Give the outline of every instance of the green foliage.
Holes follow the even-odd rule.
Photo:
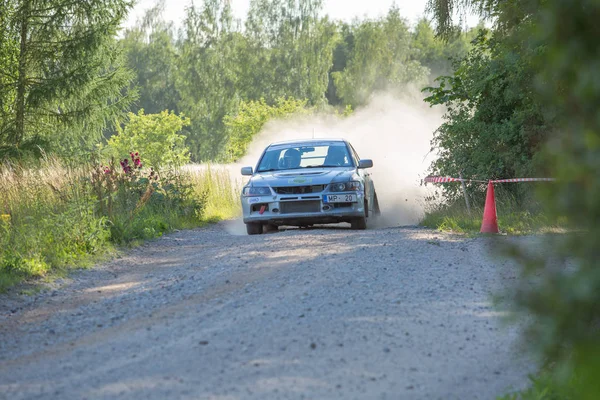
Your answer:
[[[49,152],[76,159],[89,158],[89,152],[105,137],[115,134],[130,106],[136,115],[141,109],[152,115],[167,110],[187,115],[190,123],[182,129],[192,161],[228,160],[229,128],[224,122],[225,116],[236,115],[241,102],[262,101],[272,106],[281,98],[306,99],[308,105],[322,109],[330,105],[340,109],[364,105],[375,91],[400,90],[407,84],[421,85],[428,80],[428,67],[437,73],[446,69],[449,57],[461,56],[465,52],[466,36],[457,34],[446,44],[432,36],[432,28],[423,20],[412,33],[396,7],[392,7],[385,17],[374,20],[356,20],[351,24],[333,21],[322,14],[322,0],[252,0],[244,23],[234,18],[229,1],[207,0],[187,6],[183,27],[179,32],[162,18],[167,2],[161,0],[117,41],[117,31],[131,4],[130,0],[88,0],[77,2],[62,0],[19,0],[0,3],[0,67],[0,157],[22,158],[26,153],[35,158]]]
[[[519,176],[530,176],[536,168],[535,159],[547,136],[550,122],[543,112],[540,100],[534,95],[532,56],[538,49],[531,49],[504,40],[500,34],[491,34],[482,30],[466,57],[457,61],[453,75],[438,78],[439,87],[427,88],[431,95],[425,100],[432,105],[442,104],[447,107],[444,124],[436,131],[432,144],[439,153],[439,158],[432,164],[430,172],[435,175],[459,176],[460,172],[464,176],[479,179],[509,178]],[[457,193],[455,186],[447,186],[446,194],[452,197]]]
[[[557,118],[557,128],[553,130],[548,152],[547,162],[559,182],[541,193],[555,214],[565,216],[574,232],[561,240],[551,244],[551,251],[542,257],[524,254],[520,255],[526,267],[526,277],[535,276],[536,285],[532,288],[521,288],[518,304],[534,316],[528,332],[535,338],[536,348],[556,364],[558,386],[565,387],[572,381],[571,396],[578,399],[595,399],[600,391],[600,327],[600,227],[598,223],[600,215],[600,174],[600,123],[597,106],[600,102],[600,88],[597,77],[597,67],[600,62],[600,56],[596,50],[598,26],[595,18],[600,12],[600,1],[592,0],[577,5],[566,0],[549,0],[540,3],[532,36],[545,49],[535,61],[539,71],[537,87],[544,104]]]
[[[109,139],[104,152],[108,155],[118,159],[128,158],[132,150],[143,154],[146,165],[157,169],[161,169],[176,166],[181,166],[189,161],[189,152],[185,144],[185,137],[180,133],[184,126],[189,125],[189,120],[182,116],[178,116],[171,112],[164,111],[158,114],[146,114],[142,108],[137,114],[129,113],[129,119],[123,130],[119,128],[118,133]]]
[[[213,221],[235,215],[238,207],[231,181],[227,175],[218,170],[208,174],[197,172],[173,171],[162,174],[138,166],[126,169],[113,165],[98,167],[80,163],[71,167],[52,159],[26,167],[15,164],[5,164],[0,170],[0,241],[0,292],[24,279],[37,278],[63,271],[69,268],[84,266],[95,258],[111,250],[114,244],[126,245],[143,239],[154,238],[174,229],[197,226],[207,220]]]
[[[217,0],[205,1],[198,7],[193,4],[187,8],[184,23],[184,37],[179,45],[179,56],[177,60],[176,88],[180,96],[179,109],[192,117],[190,128],[187,132],[187,143],[191,150],[193,161],[204,161],[217,158],[223,149],[226,140],[223,119],[225,115],[235,110],[239,101],[239,85],[238,81],[242,67],[238,60],[238,51],[243,51],[243,38],[235,31],[231,9],[228,3]]]
[[[195,197],[191,183],[178,171],[161,173],[154,170],[147,171],[142,168],[141,163],[135,162],[133,166],[127,165],[118,168],[113,165],[96,169],[92,175],[91,183],[97,200],[97,210],[100,214],[106,215],[110,223],[111,240],[116,243],[123,244],[136,240],[156,237],[178,226],[197,223],[202,217],[204,203],[204,199]],[[137,159],[134,155],[133,160]]]
[[[490,116],[502,116],[507,121],[516,121],[521,128],[521,141],[511,147],[524,158],[513,160],[516,166],[525,167],[529,149],[537,149],[537,144],[547,137],[548,144],[542,158],[545,170],[558,179],[556,183],[540,190],[540,197],[554,215],[564,219],[570,229],[565,236],[550,238],[545,254],[531,254],[527,251],[512,249],[512,253],[524,265],[523,278],[517,289],[516,306],[527,314],[529,343],[548,363],[550,381],[542,374],[542,383],[521,394],[516,398],[552,398],[597,399],[600,392],[600,337],[599,333],[600,309],[600,227],[598,223],[600,215],[600,175],[600,121],[597,114],[600,101],[600,86],[597,74],[600,57],[597,51],[598,24],[597,17],[600,12],[600,0],[577,2],[567,0],[487,1],[465,2],[449,0],[431,0],[438,25],[443,30],[452,15],[452,6],[470,4],[490,7],[498,18],[495,32],[501,43],[489,46],[489,61],[499,60],[500,69],[490,62],[480,62],[488,79],[480,81],[496,83],[499,77],[506,80],[504,97],[497,96],[494,90],[477,92],[491,97],[501,106],[520,97],[520,105],[508,114],[479,102],[471,110],[474,114],[486,110],[496,110]],[[469,93],[441,88],[434,93],[434,100],[444,103],[467,98]],[[472,76],[468,73],[446,82],[461,88],[461,79],[470,80]],[[517,137],[510,131],[502,130],[496,133],[503,140]],[[495,88],[483,83],[484,88]]]
[[[127,60],[127,65],[136,75],[136,83],[139,89],[139,98],[132,108],[136,114],[141,108],[147,113],[152,114],[159,113],[164,110],[171,110],[178,113],[181,99],[175,86],[177,50],[172,23],[167,23],[161,18],[165,5],[163,0],[148,10],[141,21],[135,26],[126,30],[121,41]]]
[[[526,200],[516,198],[510,189],[496,185],[495,189],[498,223],[500,231],[511,235],[524,235],[538,233],[564,232],[565,222],[549,214],[537,200],[530,195]],[[460,196],[451,201],[441,203],[434,198],[429,199],[425,214],[419,224],[428,228],[461,233],[476,234],[480,231],[482,220],[484,199],[476,196],[475,206],[471,205],[471,213],[467,211],[464,198]]]
[[[442,38],[447,39],[451,37],[455,34],[457,29],[454,20],[459,15],[460,22],[464,22],[463,18],[470,13],[476,14],[483,18],[493,16],[498,17],[498,4],[502,2],[498,0],[428,0],[426,7],[429,14],[432,15],[436,25],[436,34]]]
[[[204,200],[205,205],[203,210],[204,220],[209,221],[214,221],[232,219],[240,216],[241,210],[239,200],[239,195],[241,188],[241,183],[232,184],[232,180],[228,170],[217,166],[207,165],[192,169],[188,169],[186,176],[191,183],[194,189],[195,196]]]
[[[128,65],[137,72],[137,81],[140,86],[140,100],[136,107],[155,112],[166,109],[185,113],[190,119],[190,125],[184,129],[192,161],[230,161],[230,128],[225,124],[226,116],[236,115],[241,104],[262,101],[273,107],[280,98],[306,99],[308,105],[322,109],[330,105],[340,108],[365,105],[374,91],[401,90],[407,84],[423,85],[430,77],[426,66],[431,66],[437,73],[449,66],[448,57],[461,57],[468,46],[467,36],[457,34],[449,44],[427,35],[432,33],[431,27],[423,21],[412,33],[396,7],[392,7],[386,17],[375,20],[356,20],[352,25],[332,21],[322,14],[322,2],[311,0],[252,0],[244,24],[234,19],[228,1],[211,0],[193,4],[187,8],[183,26],[177,41],[171,26],[161,19],[164,2],[151,9],[137,26],[127,31],[122,42],[127,51]]]
[[[445,41],[436,36],[433,28],[430,22],[426,19],[421,19],[417,24],[412,36],[411,47],[415,58],[424,66],[430,70],[430,76],[434,79],[441,75],[445,75],[452,72],[452,60],[464,59],[471,47],[471,41],[476,37],[477,33],[482,27],[473,28],[467,32],[457,32],[450,37]]]
[[[237,114],[233,116],[229,115],[225,117],[225,123],[228,128],[229,136],[227,147],[227,153],[230,161],[235,161],[245,155],[247,147],[251,142],[254,136],[261,130],[265,123],[272,119],[279,119],[287,117],[313,113],[313,108],[307,108],[308,100],[302,100],[279,98],[274,106],[269,106],[263,98],[259,101],[242,102],[240,106]]]
[[[571,390],[574,388],[575,382],[569,382],[566,387],[562,387],[556,383],[556,377],[551,371],[544,371],[538,376],[530,376],[531,386],[521,392],[508,394],[497,398],[497,400],[573,400],[577,399]]]
[[[336,96],[340,98],[344,104],[349,104],[354,107],[366,104],[372,92],[398,89],[409,83],[421,84],[426,82],[429,71],[413,58],[411,46],[411,36],[406,21],[400,17],[398,8],[393,6],[386,17],[372,21],[356,22],[346,34],[346,38],[351,37],[351,51],[347,56],[346,67],[341,71],[332,72],[332,77],[336,90]]]
[[[136,95],[135,91],[127,90],[133,76],[124,66],[122,53],[114,37],[132,3],[126,0],[116,0],[108,2],[101,0],[72,1],[64,0],[18,0],[8,2],[4,1],[0,6],[0,13],[2,21],[0,48],[2,73],[0,96],[0,144],[6,150],[20,151],[21,144],[33,141],[37,144],[51,144],[50,149],[68,154],[83,147],[88,149],[101,138],[101,134],[108,122],[120,117]]]
[[[281,97],[291,97],[307,99],[310,105],[318,105],[324,102],[329,79],[328,74],[331,67],[334,47],[338,39],[337,28],[328,18],[319,16],[322,9],[322,0],[253,0],[251,4],[246,23],[246,35],[248,39],[248,53],[244,60],[246,64],[243,81],[248,84],[245,98],[257,100],[263,98],[271,104]]]
[[[109,234],[107,218],[93,214],[94,199],[86,186],[73,171],[65,170],[52,162],[43,164],[50,169],[24,169],[17,166],[9,166],[2,169],[0,183],[3,199],[0,205],[0,213],[5,216],[0,224],[0,277],[0,282],[11,282],[33,276],[42,276],[53,268],[62,269],[69,265],[82,263],[91,255],[100,253],[105,250]]]

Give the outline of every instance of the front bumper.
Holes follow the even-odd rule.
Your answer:
[[[355,218],[365,216],[364,199],[364,192],[335,192],[336,195],[357,194],[357,201],[352,203],[323,203],[323,195],[329,193],[298,195],[277,195],[241,197],[243,216],[244,223],[260,222],[278,225],[303,225],[323,223],[349,222]],[[297,208],[301,211],[293,211]]]

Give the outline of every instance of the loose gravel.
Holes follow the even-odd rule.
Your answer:
[[[351,231],[343,228],[296,229],[258,236],[231,236],[223,223],[201,229],[176,232],[132,250],[120,258],[90,270],[80,271],[51,285],[50,289],[32,296],[0,295],[0,399],[462,399],[490,399],[527,385],[527,375],[535,371],[535,364],[519,350],[519,327],[503,323],[505,311],[492,305],[492,296],[515,282],[519,270],[510,262],[492,255],[491,245],[506,238],[467,238],[411,227]]]

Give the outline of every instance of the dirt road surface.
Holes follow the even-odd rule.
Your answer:
[[[31,296],[0,295],[0,399],[462,399],[490,399],[527,384],[527,375],[536,368],[518,349],[518,328],[502,323],[502,312],[492,306],[490,295],[513,283],[518,271],[510,262],[489,256],[490,239],[460,237],[409,227],[352,231],[346,228],[293,230],[258,236],[229,235],[224,223],[201,229],[177,232],[127,252],[120,258],[90,270],[81,271],[58,283],[56,288]]]

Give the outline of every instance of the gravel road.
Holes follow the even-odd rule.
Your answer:
[[[460,237],[412,227],[352,231],[344,228],[293,230],[258,236],[234,236],[223,223],[206,228],[177,232],[127,252],[122,257],[54,283],[54,288],[32,296],[0,295],[0,399],[470,399],[489,399],[527,385],[527,374],[535,370],[534,362],[519,354],[517,328],[503,324],[503,313],[491,305],[491,295],[514,281],[518,269],[508,261],[490,257],[491,239]]]

